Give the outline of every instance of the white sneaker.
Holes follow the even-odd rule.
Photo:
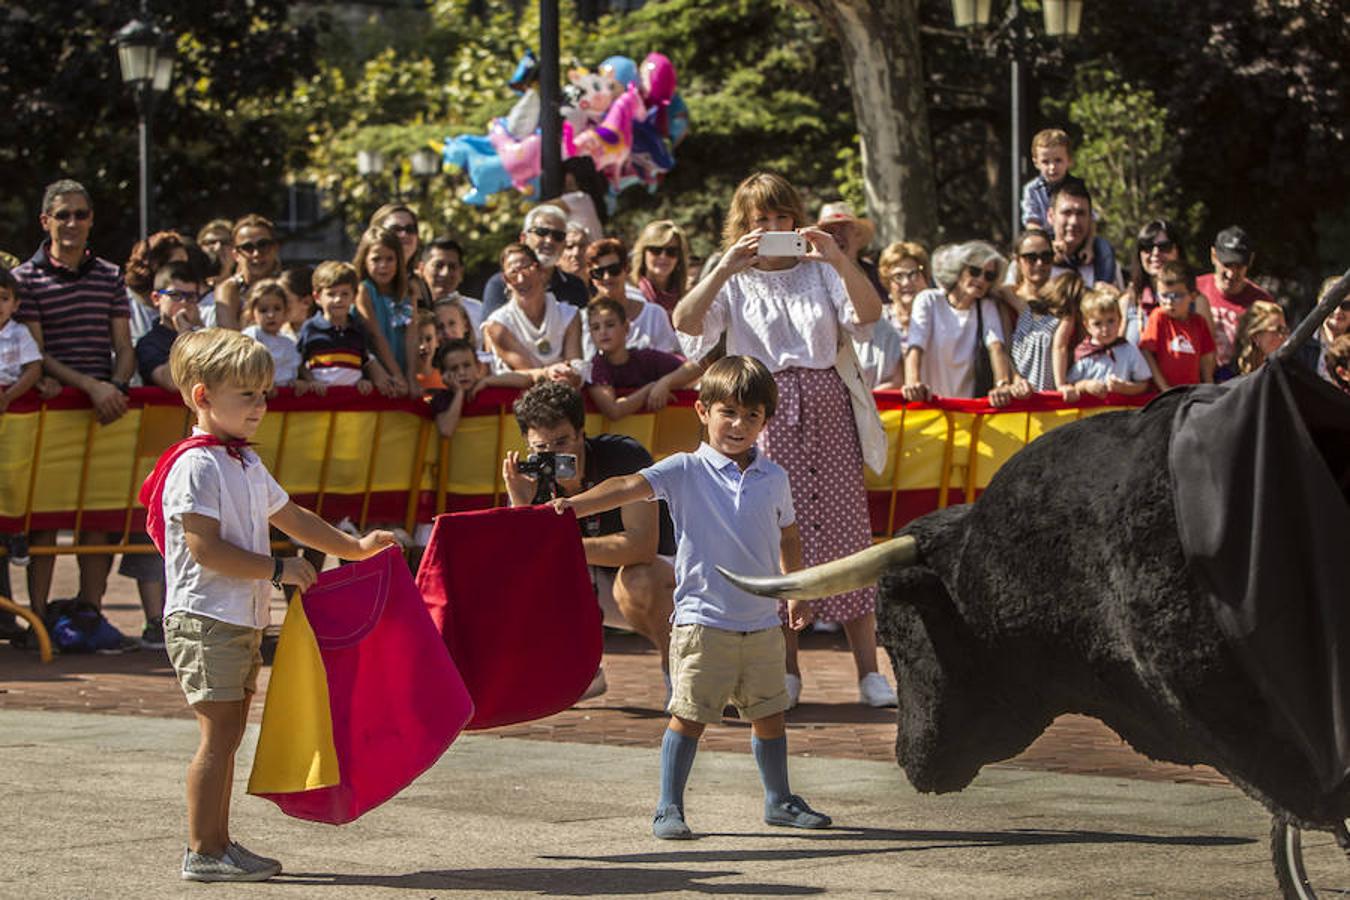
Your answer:
[[[883,675],[878,672],[871,672],[859,681],[859,687],[860,703],[874,708],[896,707],[898,703],[897,694]]]
[[[248,882],[263,881],[281,872],[281,864],[273,860],[265,860],[252,854],[246,857],[236,853],[233,847],[229,847],[221,857],[214,857],[186,850],[181,869],[181,880],[203,882]]]
[[[801,693],[802,683],[800,676],[789,673],[786,675],[785,686],[789,701],[789,709],[798,705]]]
[[[604,673],[603,668],[599,668],[589,686],[577,702],[585,701],[604,694],[607,690],[607,682]]]

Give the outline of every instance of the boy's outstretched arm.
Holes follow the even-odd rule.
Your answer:
[[[192,557],[199,565],[230,578],[245,580],[267,581],[272,579],[275,569],[275,561],[273,557],[252,552],[221,538],[219,520],[199,513],[183,513],[181,517],[187,547]],[[301,557],[283,558],[281,582],[296,585],[303,591],[312,585],[316,577],[313,567]]]
[[[309,510],[291,501],[270,518],[269,522],[298,543],[346,560],[362,560],[374,555],[387,546],[394,545],[397,541],[392,532],[382,530],[374,531],[359,539],[353,537],[337,529]]]
[[[569,508],[573,509],[578,518],[589,516],[635,502],[651,499],[653,495],[652,487],[641,474],[632,474],[610,478],[590,489],[574,496],[557,498],[551,502],[555,510],[559,515]]]

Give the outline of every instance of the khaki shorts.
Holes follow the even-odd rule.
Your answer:
[[[192,613],[178,612],[169,616],[164,623],[166,650],[190,705],[205,701],[237,701],[257,691],[257,680],[262,661],[260,648],[263,630],[235,625]]]
[[[785,640],[781,628],[776,627],[750,632],[735,632],[697,624],[684,624],[672,628],[670,652],[671,696],[667,711],[681,718],[708,724],[719,723],[728,700],[736,706],[742,718],[753,721],[785,711],[790,707],[785,685]]]

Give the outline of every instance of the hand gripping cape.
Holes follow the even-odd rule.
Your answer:
[[[574,514],[558,515],[549,507],[539,505],[438,516],[416,580],[427,606],[474,700],[474,715],[466,728],[476,730],[546,717],[569,707],[583,694],[599,667],[602,651],[601,615],[589,576]]]
[[[401,554],[391,547],[372,558],[325,572],[311,589],[291,603],[278,644],[248,791],[275,802],[289,816],[333,824],[349,822],[394,796],[438,760],[469,720],[473,707],[465,685],[432,623]]]

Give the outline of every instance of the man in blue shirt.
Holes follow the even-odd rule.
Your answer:
[[[578,516],[591,515],[625,504],[652,499],[669,500],[677,535],[675,615],[670,654],[673,689],[668,709],[672,717],[662,743],[661,795],[652,825],[656,838],[685,839],[693,836],[684,819],[683,793],[705,724],[718,722],[729,699],[752,724],[752,747],[765,791],[765,823],[804,828],[827,828],[832,820],[790,792],[784,714],[790,704],[786,689],[785,641],[774,601],[748,593],[730,584],[716,568],[766,575],[801,568],[801,547],[786,470],[758,452],[754,443],[777,407],[777,387],[766,366],[751,357],[731,356],[718,361],[703,375],[696,409],[709,437],[694,453],[676,453],[636,474],[610,479],[582,494],[553,501],[558,513],[570,507]],[[788,603],[789,626],[805,628],[812,616],[809,601]]]

